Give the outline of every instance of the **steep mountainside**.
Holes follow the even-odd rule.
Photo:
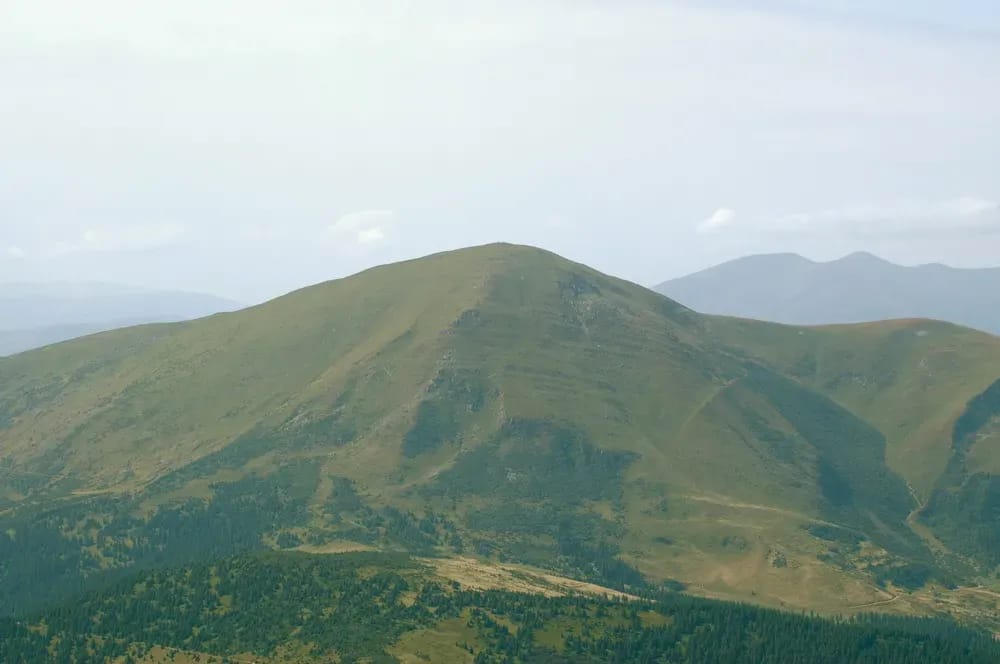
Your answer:
[[[914,317],[942,320],[1000,334],[1000,268],[982,269],[958,269],[936,264],[908,267],[896,265],[866,253],[856,253],[835,261],[818,263],[794,254],[755,255],[735,260],[658,285],[657,291],[701,312],[805,325],[861,322]]]
[[[267,547],[325,552],[360,546],[514,561],[619,588],[656,588],[682,581],[694,592],[825,611],[887,605],[896,610],[926,612],[941,602],[975,617],[989,614],[993,595],[900,595],[899,587],[918,588],[928,581],[965,584],[987,577],[996,563],[997,420],[996,380],[1000,377],[1000,339],[945,324],[914,321],[863,326],[805,329],[703,316],[647,290],[536,249],[495,244],[380,268],[301,291],[248,310],[192,322],[117,330],[0,361],[0,607],[21,614],[138,569],[195,562]]]
[[[240,308],[236,302],[212,296],[195,293],[145,290],[110,284],[0,284],[0,357],[93,333],[130,325],[191,319]]]

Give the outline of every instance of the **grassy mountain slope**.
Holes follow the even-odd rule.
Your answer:
[[[299,408],[318,411],[330,406],[351,381],[365,391],[391,390],[384,396],[395,405],[411,399],[437,360],[429,350],[438,343],[437,335],[459,315],[463,302],[474,301],[476,283],[489,269],[470,256],[456,261],[435,260],[370,271],[358,278],[315,287],[259,307],[190,323],[116,331],[7,360],[0,367],[4,378],[0,393],[8,419],[15,419],[33,406],[32,394],[40,394],[47,407],[33,413],[32,421],[16,420],[4,436],[16,446],[8,451],[31,471],[50,475],[49,486],[57,484],[63,471],[85,479],[89,488],[135,489],[164,473],[218,450],[260,423],[283,422]],[[406,365],[390,382],[383,362],[389,357]],[[377,403],[365,407],[380,411]],[[66,418],[67,408],[77,416]]]
[[[921,498],[925,499],[946,467],[951,454],[953,426],[969,402],[1000,377],[1000,338],[941,322],[911,319],[872,324],[802,328],[720,317],[709,324],[722,343],[745,352],[815,390],[824,393],[878,428],[887,437],[889,466],[905,478]],[[989,454],[981,449],[985,463],[989,463]]]
[[[866,325],[799,328],[720,318],[713,327],[726,344],[739,344],[758,358],[844,405],[886,434],[888,466],[904,478],[919,504],[912,521],[931,525],[934,533],[956,552],[973,556],[990,567],[1000,563],[996,553],[1000,544],[1000,446],[998,436],[1000,421],[1000,338],[935,321],[905,320]]]
[[[380,268],[294,293],[256,308],[188,323],[130,328],[0,360],[0,533],[0,598],[6,611],[23,612],[139,568],[194,562],[266,547],[324,550],[354,545],[519,561],[599,583],[637,588],[680,579],[702,594],[751,598],[777,605],[837,610],[892,601],[891,583],[918,586],[931,576],[949,577],[912,517],[931,493],[963,481],[968,473],[949,461],[952,443],[933,434],[954,425],[974,397],[1000,375],[1000,350],[992,337],[945,325],[802,329],[703,316],[649,291],[535,249],[493,244]],[[920,521],[977,565],[988,565],[989,523],[976,546],[947,534],[938,522]],[[962,462],[988,468],[990,454],[976,438]],[[964,499],[948,509],[979,523]],[[929,471],[910,457],[926,448],[928,453]],[[993,421],[977,416],[974,435]]]

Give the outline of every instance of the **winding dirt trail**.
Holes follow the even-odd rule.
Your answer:
[[[855,610],[873,608],[890,605],[899,600],[901,596],[897,594],[893,594],[883,590],[879,589],[881,592],[885,592],[891,595],[889,599],[856,605],[847,608],[851,610]]]

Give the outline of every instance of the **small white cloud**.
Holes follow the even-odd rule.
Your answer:
[[[166,223],[168,224],[150,224],[90,227],[84,230],[77,240],[56,242],[46,252],[49,256],[58,257],[84,253],[106,253],[142,251],[160,248],[173,244],[186,232],[182,225]]]
[[[27,252],[23,248],[13,245],[8,247],[6,252],[9,257],[15,259],[22,259],[27,256]]]
[[[327,239],[337,244],[367,245],[369,246],[379,244],[385,240],[395,220],[394,212],[390,210],[381,210],[376,209],[353,212],[345,215],[327,228],[326,233]]]
[[[701,222],[697,227],[698,233],[710,233],[715,232],[731,224],[737,218],[734,209],[724,207],[716,210],[712,215]]]
[[[375,244],[385,239],[385,231],[380,227],[372,227],[374,228],[365,229],[358,232],[357,239],[358,244]]]

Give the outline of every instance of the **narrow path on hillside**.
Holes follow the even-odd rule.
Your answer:
[[[950,549],[946,544],[936,537],[930,529],[919,521],[919,515],[926,506],[926,501],[921,501],[913,487],[907,481],[906,485],[917,505],[908,515],[906,521],[907,526],[922,540],[936,557],[943,558],[951,557],[956,558],[973,568],[977,567],[976,563],[967,557]]]
[[[972,587],[960,588],[959,590],[970,592],[977,594],[986,595],[996,600],[1000,601],[1000,592],[994,591],[982,586]]]
[[[848,607],[849,609],[854,610],[874,608],[890,605],[900,599],[900,595],[891,595],[893,596],[889,599],[858,605]]]
[[[737,509],[746,509],[764,511],[796,518],[805,521],[829,526],[851,532],[859,533],[861,532],[837,523],[826,521],[797,511],[772,506],[734,501],[722,496],[711,496],[703,494],[683,494],[678,497],[700,502],[704,502]]]
[[[948,553],[947,548],[929,530],[919,523],[918,518],[920,513],[926,505],[920,498],[910,483],[906,482],[907,488],[916,505],[907,516],[906,521],[908,526],[934,553],[941,554]]]
[[[863,535],[865,533],[835,523],[812,517],[802,513],[771,506],[738,502],[719,497],[713,497],[705,495],[693,495],[689,494],[680,497],[700,502],[706,502],[736,509],[749,509],[769,512],[795,518],[812,523],[820,524]],[[899,596],[871,584],[871,588],[876,592],[890,595],[888,599],[872,602],[847,608],[854,609],[871,608],[890,604],[898,600]]]
[[[677,435],[680,436],[697,416],[703,412],[710,404],[724,392],[736,383],[740,379],[734,378],[724,384],[719,386],[705,397],[689,415],[680,426],[677,431]]]
[[[915,503],[915,507],[907,516],[906,522],[912,528],[915,524],[919,514],[926,505],[926,502],[922,500],[913,487],[907,480],[905,483],[908,490]]]

